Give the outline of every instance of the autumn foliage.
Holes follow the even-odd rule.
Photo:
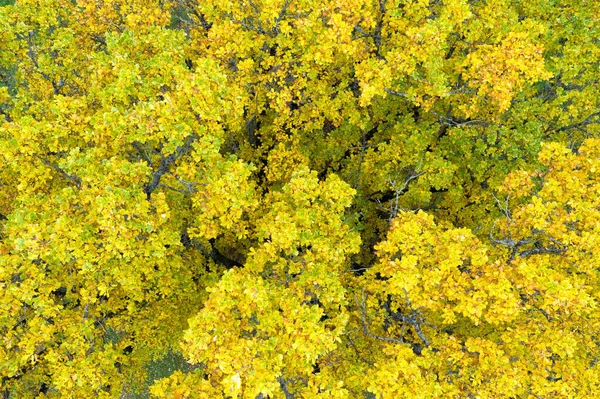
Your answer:
[[[412,398],[598,398],[600,392],[600,2],[578,0],[244,0],[19,0],[0,6],[0,386],[3,398]],[[150,371],[165,355],[185,358],[183,365],[155,379]]]

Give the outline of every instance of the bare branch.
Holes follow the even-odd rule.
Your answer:
[[[286,0],[282,7],[278,16],[275,20],[275,26],[273,29],[274,33],[277,34],[281,31],[279,27],[280,23],[285,17],[287,13],[287,11],[292,2],[292,0]]]
[[[82,321],[85,321],[83,320],[87,319],[88,315],[89,302],[87,302],[84,308],[82,317]]]
[[[368,147],[366,143],[367,142],[366,137],[364,130],[361,130],[361,141],[360,152],[357,171],[353,187],[354,188],[358,190],[359,188],[361,173],[362,166],[365,150]]]
[[[458,119],[448,116],[444,116],[432,111],[431,113],[438,117],[438,120],[441,124],[453,127],[461,127],[482,126],[488,126],[487,122],[480,120],[470,120]],[[448,93],[451,94],[453,93]]]
[[[288,382],[282,377],[284,376],[279,376],[277,379],[280,385],[280,387],[284,394],[286,399],[294,399],[295,395],[288,390]]]
[[[495,227],[491,228],[489,236],[491,241],[494,245],[500,245],[508,247],[511,251],[511,254],[508,260],[508,264],[512,262],[518,252],[518,248],[522,246],[530,243],[530,239],[524,240],[520,240],[514,241],[509,234],[508,238],[500,240],[494,237],[493,232]]]
[[[384,308],[392,318],[394,320],[413,326],[418,337],[422,340],[427,348],[430,344],[429,340],[425,336],[421,328],[421,324],[432,326],[425,322],[417,309],[413,309],[412,305],[408,296],[408,292],[404,288],[405,294],[405,300],[410,311],[410,315],[405,315],[399,312],[392,311],[390,307],[389,302],[384,303]]]
[[[348,341],[348,342],[353,349],[358,359],[364,363],[365,363],[372,367],[373,365],[374,367],[374,363],[369,360],[362,357],[359,350],[356,346],[352,339],[351,339],[350,335],[347,335],[346,337]]]
[[[396,91],[391,89],[385,88],[384,90],[388,93],[393,95],[401,97],[408,98],[408,95],[404,93]]]
[[[523,258],[526,257],[533,255],[540,254],[561,254],[565,252],[566,252],[567,248],[565,247],[557,247],[551,246],[549,247],[545,247],[535,248],[519,252],[519,256]]]
[[[1,106],[0,108],[0,114],[2,114],[5,118],[6,121],[10,123],[11,122],[13,121],[12,118],[9,113],[7,113]]]
[[[134,141],[132,144],[134,147],[150,167],[152,167],[153,163],[146,150],[139,141]]]
[[[516,240],[512,239],[509,232],[508,237],[504,239],[498,239],[494,238],[493,233],[494,227],[490,231],[490,239],[494,245],[497,244],[508,247],[512,252],[508,261],[510,263],[517,255],[522,258],[539,254],[561,254],[566,252],[568,248],[567,244],[562,243],[550,236],[545,231],[533,229],[533,236],[525,239]],[[541,246],[544,239],[549,241],[554,245],[545,246]],[[535,247],[520,251],[519,249],[526,245],[532,245]],[[541,233],[542,237],[539,236]]]
[[[398,211],[399,207],[399,198],[402,193],[406,190],[410,182],[415,179],[424,174],[426,172],[419,172],[413,171],[406,179],[401,187],[396,188],[396,180],[388,182],[391,186],[395,194],[394,203],[390,205],[390,214],[389,221],[391,222],[392,219],[397,216]]]
[[[542,309],[535,306],[532,307],[537,310],[545,317],[548,322],[551,322],[552,320],[552,319],[546,311]]]
[[[62,176],[70,181],[79,189],[81,189],[81,184],[82,184],[81,180],[78,176],[73,173],[74,174],[69,174],[57,165],[42,157],[38,155],[37,156],[43,163],[59,172]]]
[[[199,185],[202,186],[206,186],[206,184],[205,183],[201,184],[194,182],[189,182],[184,180],[177,176],[175,176],[176,180],[180,183],[186,187],[186,191],[190,193],[192,193],[196,191],[196,190],[195,186]]]
[[[151,195],[156,189],[159,186],[161,177],[169,172],[171,165],[175,162],[185,154],[191,150],[191,146],[196,137],[195,135],[190,135],[182,146],[178,147],[174,153],[166,157],[161,155],[162,158],[158,169],[154,171],[151,181],[145,185],[144,190],[149,200]]]
[[[502,204],[498,198],[493,194],[492,194],[498,206],[498,207],[501,211],[506,217],[509,221],[512,221],[512,216],[511,212],[509,208],[509,203],[510,195],[508,195],[505,199],[504,204]]]
[[[159,184],[158,184],[157,188],[160,187],[165,188],[172,191],[183,194],[185,194],[189,192],[185,190],[180,190],[172,187],[168,185],[161,183]]]
[[[398,339],[394,338],[380,336],[369,333],[369,325],[368,320],[366,314],[365,293],[363,288],[361,300],[359,307],[361,314],[362,323],[363,327],[363,333],[368,337],[379,340],[384,341],[396,343],[407,344],[402,338]]]
[[[585,132],[584,126],[586,126],[600,123],[600,120],[593,120],[593,118],[600,116],[600,112],[595,112],[590,115],[582,121],[577,123],[562,127],[555,131],[560,132],[572,129],[577,129],[581,130]]]

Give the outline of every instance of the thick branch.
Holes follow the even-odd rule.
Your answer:
[[[438,122],[443,125],[454,127],[462,127],[481,126],[485,126],[483,127],[489,126],[487,122],[480,120],[474,120],[458,118],[455,118],[451,116],[447,116],[441,115],[435,112],[431,113],[438,117]]]
[[[534,234],[541,234],[545,235],[546,239],[556,245],[541,246],[541,238],[532,237],[520,240],[513,240],[510,235],[506,238],[501,240],[493,237],[493,228],[490,232],[490,239],[494,245],[497,244],[505,246],[511,250],[511,254],[508,263],[512,262],[517,255],[522,258],[534,255],[543,254],[561,254],[567,251],[568,246],[554,239],[542,230],[534,230]],[[520,248],[525,245],[533,245],[534,248],[524,250],[520,250]]]
[[[384,303],[384,308],[388,313],[393,320],[407,324],[413,326],[414,329],[418,337],[422,340],[426,347],[429,347],[430,343],[428,339],[425,336],[421,329],[421,324],[424,324],[424,320],[417,310],[412,309],[410,302],[407,296],[406,301],[411,311],[411,314],[407,316],[399,312],[395,312],[391,310],[389,302]]]
[[[2,114],[5,118],[6,121],[9,122],[9,123],[13,121],[12,118],[8,112],[6,111],[1,107],[0,108],[0,114]]]
[[[275,20],[275,26],[273,29],[273,33],[276,35],[280,33],[280,22],[286,17],[287,11],[289,7],[292,2],[292,0],[286,0],[282,7],[278,16]]]
[[[174,153],[166,157],[161,155],[161,161],[157,170],[154,171],[151,181],[145,185],[144,190],[149,200],[150,196],[156,189],[160,184],[160,180],[162,176],[169,172],[171,165],[184,155],[190,151],[192,144],[196,137],[195,135],[190,135],[182,146],[178,147]]]
[[[417,335],[422,341],[426,347],[430,347],[430,342],[425,336],[421,328],[421,324],[426,324],[417,310],[413,310],[407,296],[406,300],[408,305],[411,310],[411,314],[408,316],[402,314],[398,312],[394,312],[389,308],[389,304],[383,306],[394,321],[398,321],[413,327]],[[360,309],[363,328],[363,333],[368,337],[379,340],[388,342],[406,344],[411,344],[415,351],[415,345],[405,341],[401,335],[400,338],[395,338],[375,335],[369,332],[369,324],[366,315],[365,295],[363,290],[360,307]]]
[[[280,387],[284,394],[286,399],[294,399],[294,394],[290,393],[288,389],[288,382],[281,376],[277,378],[277,379],[280,385]]]
[[[566,248],[555,247],[551,246],[552,247],[547,247],[535,248],[523,251],[519,253],[520,258],[521,257],[525,257],[533,255],[542,254],[560,254],[566,252]]]
[[[70,181],[79,189],[81,189],[81,184],[82,184],[81,180],[78,176],[73,173],[74,174],[69,174],[57,165],[40,156],[37,156],[43,163],[59,172],[61,175]]]
[[[408,95],[404,93],[396,91],[391,89],[385,88],[384,90],[388,93],[393,95],[401,97],[408,98]]]
[[[221,253],[214,245],[214,240],[210,240],[211,245],[211,249],[210,251],[202,245],[196,242],[188,234],[187,230],[183,230],[180,236],[180,241],[186,249],[193,249],[201,251],[205,256],[210,258],[217,264],[225,266],[228,270],[234,267],[242,267],[243,263],[230,258]]]
[[[580,122],[557,129],[557,132],[566,131],[566,130],[582,128],[589,125],[596,124],[600,123],[600,121],[596,120],[593,120],[593,118],[600,116],[600,112],[596,112],[588,116],[587,118]]]
[[[497,239],[493,236],[493,228],[490,232],[490,240],[495,246],[496,244],[508,247],[511,251],[511,254],[508,263],[512,262],[518,253],[518,249],[522,246],[530,243],[530,239],[524,240],[518,240],[516,241],[509,237],[501,240]]]

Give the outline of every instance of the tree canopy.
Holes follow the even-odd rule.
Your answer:
[[[600,2],[576,0],[201,0],[0,0],[0,373],[2,398],[126,398],[138,395],[160,398],[600,398]],[[170,355],[184,357],[180,367],[156,378],[149,371],[153,364]]]

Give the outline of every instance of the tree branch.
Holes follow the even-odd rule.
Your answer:
[[[295,395],[294,394],[289,392],[288,387],[288,382],[281,376],[280,375],[277,379],[280,385],[280,387],[284,394],[286,399],[294,399]]]
[[[419,177],[425,173],[424,171],[420,172],[417,172],[413,170],[409,176],[406,179],[401,187],[397,188],[396,185],[396,180],[387,182],[390,184],[395,195],[394,198],[394,203],[390,205],[390,214],[389,221],[396,217],[398,212],[399,206],[399,198],[402,193],[406,190],[411,181]]]
[[[560,128],[555,131],[559,132],[566,131],[566,130],[583,128],[585,126],[596,124],[600,123],[600,121],[596,120],[592,120],[592,118],[594,118],[598,116],[600,116],[600,112],[596,112],[586,117],[583,121],[563,127]]]
[[[411,313],[408,316],[401,313],[392,311],[390,307],[389,301],[384,303],[384,308],[388,313],[393,320],[397,321],[413,326],[414,329],[418,337],[422,340],[426,347],[430,347],[430,342],[425,336],[421,328],[421,324],[426,324],[422,317],[417,310],[413,309],[406,290],[405,291],[406,296],[405,300]]]
[[[404,344],[411,344],[405,341],[403,337],[397,338],[388,337],[376,335],[369,332],[369,323],[366,314],[365,293],[363,288],[361,300],[359,307],[361,313],[361,317],[363,328],[363,333],[368,337],[379,340],[388,342]],[[407,323],[413,325],[418,336],[423,341],[426,346],[429,346],[429,341],[425,337],[420,328],[419,323],[415,317],[411,317],[407,317],[399,313],[396,313],[402,317],[402,321]],[[417,313],[413,311],[413,316]],[[420,321],[420,316],[417,316]]]
[[[392,89],[385,88],[384,90],[388,93],[393,95],[401,97],[408,98],[408,95],[404,93],[392,90]]]
[[[192,144],[197,137],[194,135],[190,135],[182,146],[178,147],[174,153],[166,157],[161,154],[161,161],[157,170],[154,171],[151,181],[145,185],[144,190],[149,200],[151,195],[156,189],[160,184],[160,180],[162,176],[169,172],[171,165],[184,155],[190,151]]]
[[[529,256],[539,254],[560,254],[566,252],[566,248],[563,247],[563,248],[551,246],[549,247],[545,247],[535,248],[519,252],[519,256],[523,258]]]
[[[38,155],[36,155],[43,163],[59,172],[62,176],[70,181],[79,189],[81,189],[81,185],[82,183],[80,178],[75,174],[74,173],[69,175],[69,174],[57,165]]]

